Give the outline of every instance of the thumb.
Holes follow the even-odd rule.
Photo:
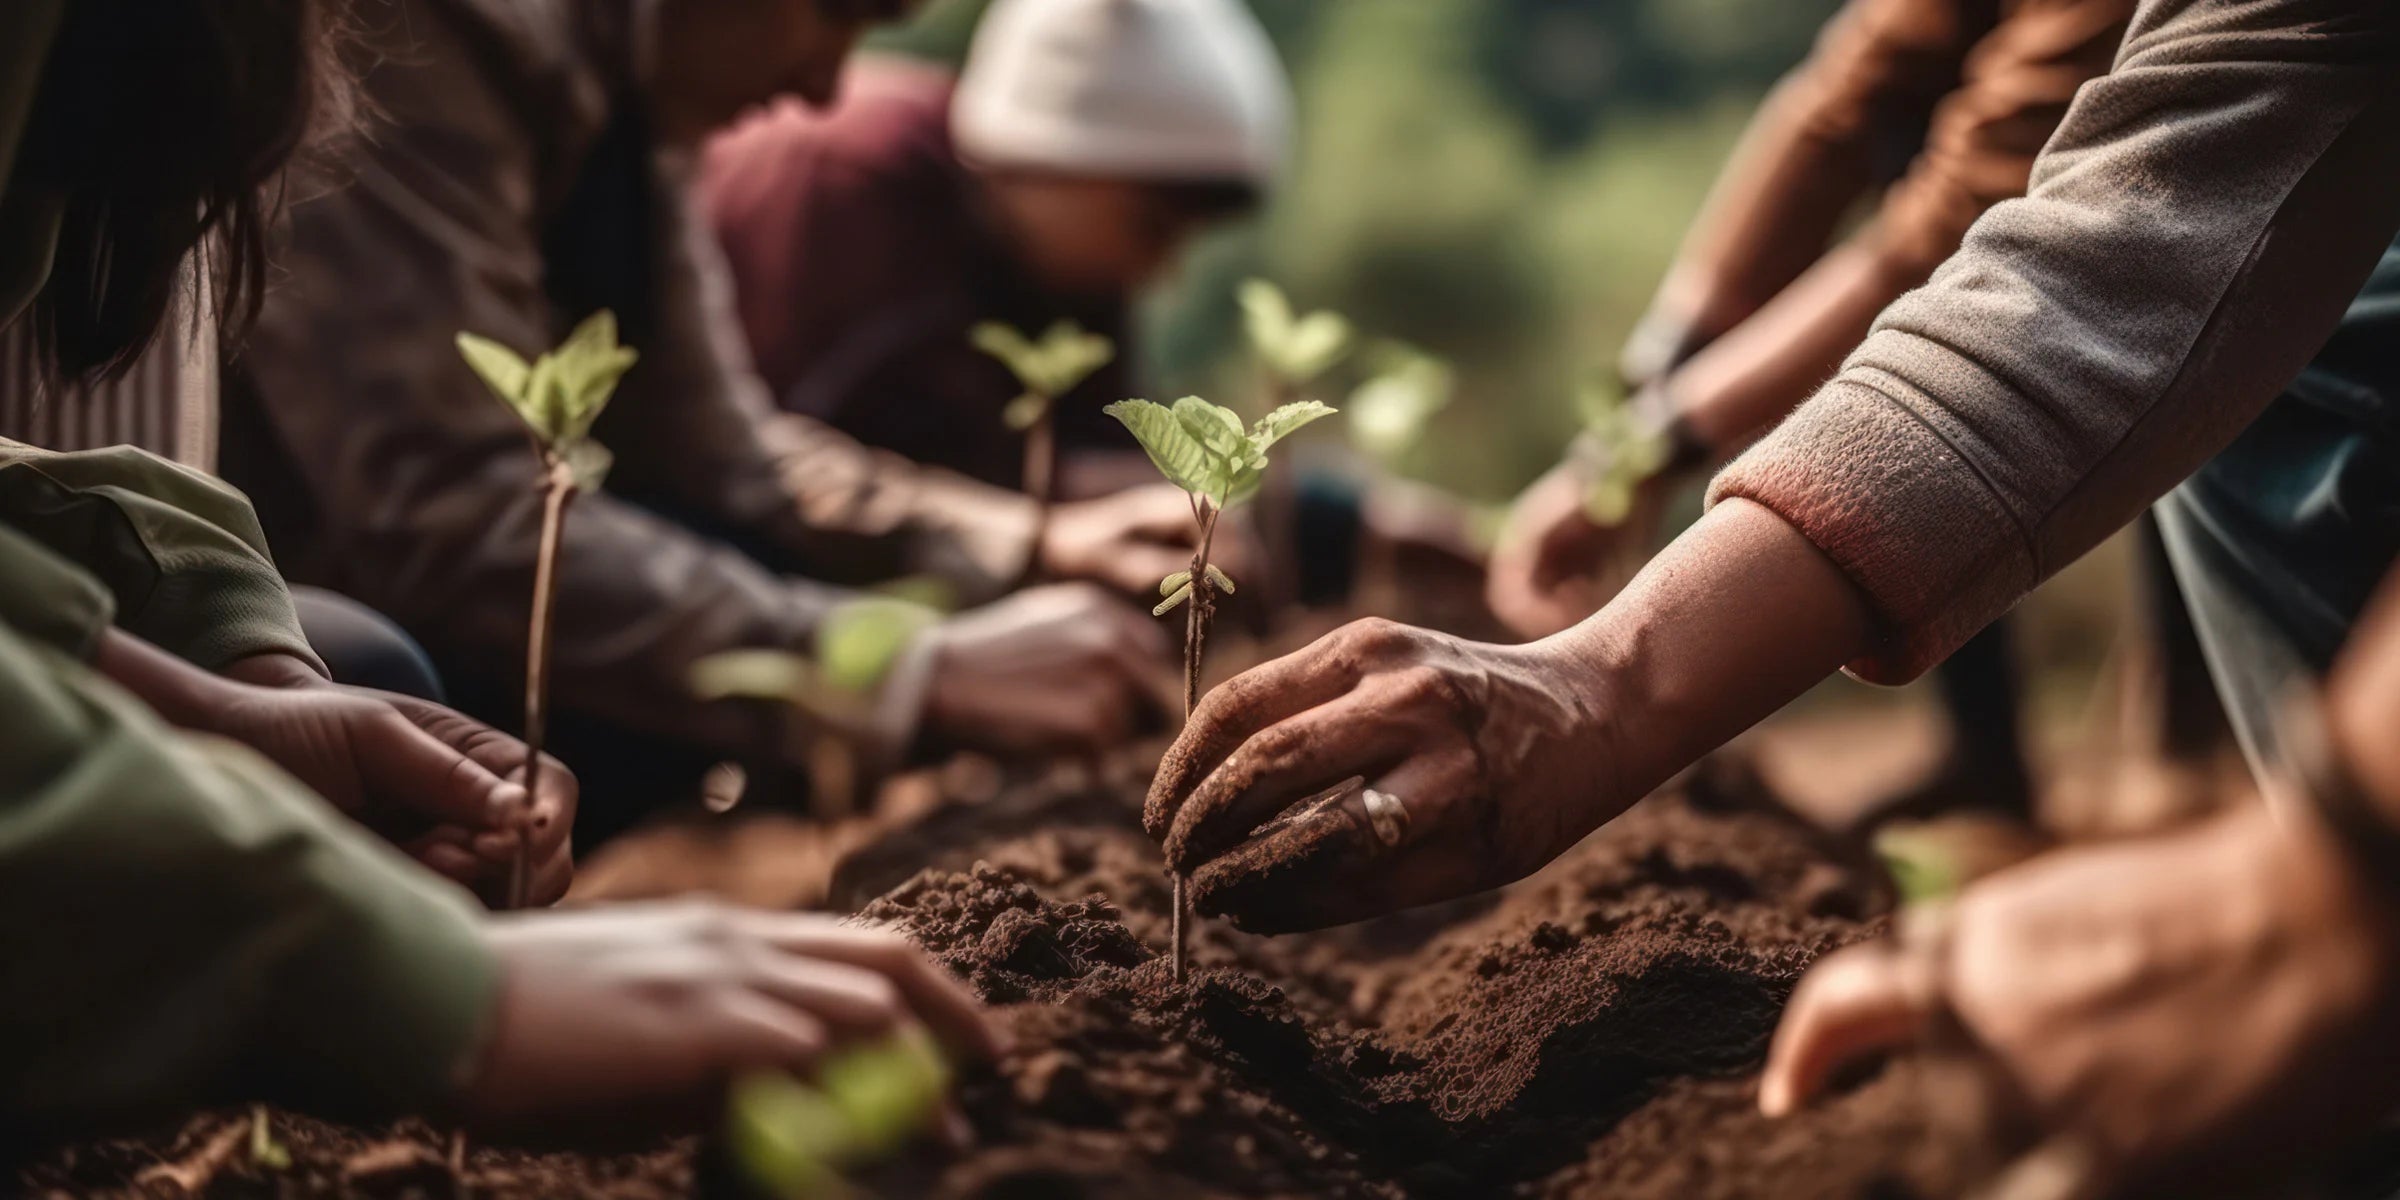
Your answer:
[[[376,790],[398,808],[430,821],[481,830],[505,826],[526,801],[524,787],[504,780],[457,749],[436,738],[396,712],[385,712],[368,721],[361,730],[359,755],[364,773],[378,782]]]
[[[1833,1073],[1856,1058],[1908,1042],[1922,1029],[1934,1009],[1934,960],[1899,943],[1885,942],[1849,948],[1827,957],[1803,978],[1773,1039],[1760,1089],[1760,1109],[1766,1116],[1779,1117],[1792,1113],[1816,1095]]]

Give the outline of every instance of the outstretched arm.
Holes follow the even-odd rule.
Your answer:
[[[1199,903],[1281,928],[1356,917],[1517,877],[1630,803],[1684,762],[1787,701],[1841,662],[1878,679],[1904,679],[1943,657],[2052,570],[2096,544],[2232,437],[2315,352],[2400,222],[2400,97],[2388,85],[2400,57],[2400,13],[2380,4],[2150,0],[2137,18],[2120,71],[2086,88],[2039,168],[2031,196],[1996,207],[1928,286],[1895,307],[1841,377],[1717,480],[1718,508],[1653,563],[1623,597],[1568,634],[1522,648],[1486,647],[1418,634],[1333,639],[1230,683],[1184,736],[1151,798],[1151,825],[1200,884]],[[1350,772],[1385,781],[1410,816],[1399,839],[1359,842],[1329,869],[1258,872],[1227,846]],[[1354,899],[1331,898],[1327,884],[1357,859],[1399,855],[1442,865],[1361,885]],[[1386,676],[1390,692],[1336,708],[1366,680]],[[1314,774],[1274,770],[1304,740]],[[1177,853],[1176,828],[1203,823],[1210,837]]]

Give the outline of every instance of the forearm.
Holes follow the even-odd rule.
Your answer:
[[[1783,419],[1839,368],[1844,357],[1861,342],[1883,307],[1923,280],[1923,274],[1896,267],[1868,244],[1850,243],[1827,256],[1742,325],[1718,339],[1668,376],[1664,385],[1672,403],[1700,441],[1720,453],[1730,453]]]
[[[1737,500],[1719,505],[1657,556],[1612,603],[1584,622],[1535,646],[1568,666],[1567,676],[1589,683],[1588,708],[1605,726],[1599,746],[1616,795],[1597,798],[1604,819],[1869,650],[1875,637],[1869,609],[1855,587],[1825,555],[1769,509]]]

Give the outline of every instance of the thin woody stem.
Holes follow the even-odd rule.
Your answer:
[[[1056,501],[1056,434],[1052,406],[1044,409],[1042,415],[1026,433],[1022,488],[1035,505],[1034,546],[1039,547],[1046,543],[1047,530]],[[1037,552],[1032,561],[1038,565],[1041,556]],[[1038,570],[1038,566],[1029,566],[1028,571]]]
[[[1187,617],[1185,668],[1185,717],[1187,724],[1197,705],[1201,689],[1203,652],[1213,603],[1213,584],[1206,573],[1219,511],[1205,500],[1195,499],[1195,512],[1202,533],[1191,562],[1189,587],[1191,592]],[[1179,984],[1186,978],[1188,958],[1188,908],[1183,875],[1173,875],[1171,931],[1173,978]]]
[[[546,452],[543,505],[529,628],[523,737],[526,748],[523,771],[528,821],[538,796],[542,752],[545,740],[551,639],[557,586],[557,568],[565,509],[577,489],[564,460]],[[528,830],[521,825],[516,850],[511,861],[507,898],[509,908],[522,908],[527,900],[530,848]]]

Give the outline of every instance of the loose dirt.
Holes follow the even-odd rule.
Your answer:
[[[927,805],[840,836],[849,848],[828,874],[821,855],[800,856],[815,881],[779,884],[907,932],[996,1006],[1015,1044],[1004,1061],[964,1082],[974,1147],[924,1153],[858,1181],[871,1194],[895,1197],[1486,1196],[1873,1199],[1955,1194],[1968,1161],[1929,1130],[1926,1079],[1913,1063],[1891,1065],[1799,1119],[1770,1123],[1754,1114],[1755,1075],[1778,1010],[1804,968],[1824,951],[1875,933],[1889,902],[1856,861],[1784,814],[1738,772],[1645,803],[1535,877],[1503,892],[1330,932],[1268,939],[1201,922],[1189,985],[1173,986],[1165,961],[1167,891],[1137,819],[1143,755],[1104,769],[1077,769],[1007,786],[980,802]],[[166,1135],[45,1151],[15,1173],[23,1194],[241,1197],[453,1195],[442,1132],[420,1123],[365,1131],[274,1112],[271,1129],[292,1163],[278,1170],[253,1158],[246,1110],[200,1115]],[[704,1151],[687,1138],[616,1154],[540,1154],[476,1144],[464,1181],[477,1197],[615,1196],[633,1200],[718,1191]]]

